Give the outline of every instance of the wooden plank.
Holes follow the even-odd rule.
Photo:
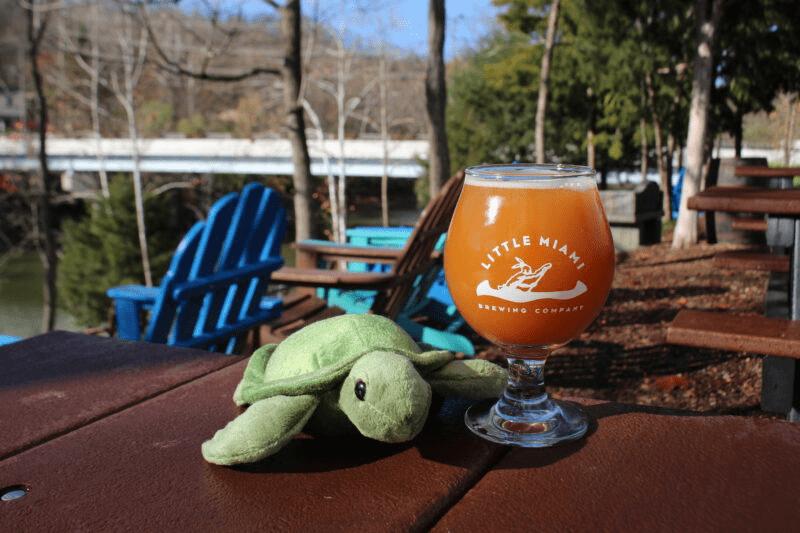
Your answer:
[[[793,216],[800,215],[800,189],[770,189],[758,187],[746,187],[709,187],[688,199],[688,207],[691,209],[707,211],[745,212]]]
[[[344,310],[335,306],[328,306],[326,301],[310,294],[298,293],[284,299],[284,310],[280,317],[261,326],[258,331],[258,340],[259,344],[277,343],[281,341],[293,332],[308,324],[327,318],[344,314]]]
[[[731,227],[733,230],[746,231],[767,231],[768,227],[768,223],[766,219],[760,218],[736,217],[731,220]]]
[[[764,317],[760,315],[743,315],[695,310],[681,310],[668,327],[666,338],[667,343],[715,349],[746,352],[785,357],[800,358],[800,321]]]
[[[315,253],[322,256],[333,258],[345,258],[368,259],[373,260],[382,259],[388,261],[396,260],[402,253],[402,248],[392,247],[384,247],[360,246],[348,244],[314,240],[315,241],[299,241],[292,246],[299,251]]]
[[[311,269],[292,267],[282,267],[272,273],[271,279],[272,283],[280,283],[292,286],[297,285],[330,288],[342,288],[350,290],[374,290],[383,289],[397,282],[397,277],[391,273],[369,272],[354,272],[337,270]]]
[[[779,272],[786,273],[790,271],[790,258],[786,255],[779,255],[768,253],[738,252],[728,252],[715,255],[713,259],[713,264],[717,267],[734,270],[753,270]]]
[[[12,502],[0,502],[4,531],[204,531],[240,533],[254,531],[290,532],[303,531],[425,531],[505,453],[506,448],[485,442],[467,431],[459,415],[446,424],[431,416],[422,433],[412,443],[386,444],[363,438],[323,438],[297,437],[275,455],[253,465],[231,468],[207,464],[200,455],[200,444],[240,413],[230,398],[245,369],[241,362],[1,462],[0,487],[22,485],[29,489],[27,496]]]
[[[780,178],[790,178],[796,176],[800,176],[800,167],[770,167],[759,165],[740,165],[734,167],[734,175],[738,176],[751,177]]]
[[[54,332],[29,338],[0,348],[0,418],[3,424],[0,433],[0,458],[6,457],[149,398],[203,375],[240,361],[242,357],[208,352],[200,350],[63,332]]]

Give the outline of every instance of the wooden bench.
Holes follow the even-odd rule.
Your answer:
[[[757,315],[742,315],[696,310],[681,310],[668,327],[666,339],[667,343],[697,347],[746,352],[792,358],[800,358],[800,321],[794,321]]]
[[[768,229],[768,222],[765,218],[742,217],[734,217],[731,222],[731,229],[739,231],[751,231],[766,232]]]
[[[733,270],[753,270],[786,273],[790,272],[790,257],[787,255],[780,255],[769,253],[743,252],[725,252],[714,255],[713,264],[718,267]]]

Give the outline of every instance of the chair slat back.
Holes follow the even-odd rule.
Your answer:
[[[398,277],[398,282],[388,289],[378,292],[370,311],[396,320],[403,310],[415,307],[426,295],[430,286],[436,278],[441,267],[441,259],[435,259],[432,255],[439,238],[447,231],[463,185],[465,176],[463,169],[445,183],[440,191],[429,203],[423,211],[404,247],[401,255],[391,271]]]
[[[260,306],[269,282],[270,273],[276,266],[268,267],[266,262],[280,259],[280,248],[286,233],[286,212],[277,193],[257,183],[246,185],[241,194],[232,193],[217,201],[212,207],[206,220],[195,224],[176,250],[169,270],[163,280],[145,338],[148,342],[162,342],[182,346],[197,346],[202,340],[204,348],[229,352],[235,349],[236,337],[224,338],[225,332],[247,323],[253,323],[266,316],[267,311]],[[182,287],[196,286],[200,281],[203,291],[183,291],[187,295],[178,301],[175,296]],[[270,313],[275,314],[274,306]]]

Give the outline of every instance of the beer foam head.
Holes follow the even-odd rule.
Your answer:
[[[465,184],[487,187],[513,188],[570,189],[579,190],[596,188],[595,171],[589,167],[567,165],[545,164],[512,164],[510,165],[484,165],[467,168]]]

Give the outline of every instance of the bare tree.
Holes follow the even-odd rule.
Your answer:
[[[553,51],[558,25],[558,21],[560,10],[560,0],[553,0],[550,7],[544,53],[542,58],[540,82],[535,123],[535,139],[536,157],[537,163],[545,163],[545,137],[544,133],[549,82]]]
[[[346,197],[347,183],[345,153],[346,127],[348,122],[353,116],[355,111],[362,103],[365,97],[380,80],[379,76],[373,78],[361,87],[359,94],[348,97],[348,83],[352,77],[353,59],[355,51],[346,47],[344,33],[340,32],[335,38],[335,49],[326,50],[327,55],[332,56],[336,62],[335,75],[333,81],[316,78],[311,79],[322,91],[333,97],[336,103],[336,132],[338,149],[337,154],[339,173],[335,196],[331,198],[331,210],[334,241],[343,243],[346,239],[347,217],[347,204]]]
[[[332,173],[331,162],[331,155],[326,151],[325,140],[325,133],[318,115],[308,100],[304,99],[303,103],[304,109],[314,127],[317,137],[319,151],[322,156],[324,161],[326,180],[330,202],[330,207],[333,237],[333,241],[338,241],[338,236],[339,232],[338,223],[338,196],[336,188],[336,181]]]
[[[696,244],[698,240],[697,219],[697,212],[688,209],[687,202],[689,198],[699,192],[705,158],[706,136],[709,102],[713,76],[713,48],[721,15],[723,0],[711,0],[712,4],[709,12],[708,0],[697,0],[696,9],[698,20],[698,34],[694,76],[686,148],[686,170],[683,183],[679,213],[674,232],[672,244],[672,248],[681,248]]]
[[[48,16],[53,7],[46,2],[29,1],[25,6],[28,52],[28,58],[36,96],[38,117],[37,124],[39,145],[38,150],[38,157],[40,169],[41,191],[36,207],[38,235],[36,240],[39,253],[45,272],[43,287],[43,312],[42,331],[47,332],[55,329],[57,309],[57,258],[55,237],[53,228],[51,204],[53,194],[58,187],[56,176],[51,173],[48,166],[46,143],[47,139],[46,129],[48,122],[47,99],[45,93],[42,74],[39,63],[41,47],[47,24]]]
[[[301,0],[287,0],[282,4],[274,0],[263,0],[267,4],[274,8],[280,16],[280,27],[283,50],[280,66],[269,67],[259,66],[244,68],[234,73],[217,71],[213,68],[213,59],[224,53],[230,45],[237,32],[225,32],[221,25],[219,7],[210,16],[211,30],[220,32],[224,35],[223,44],[218,46],[208,39],[203,61],[197,68],[184,63],[181,58],[171,54],[161,42],[151,20],[144,9],[140,11],[149,33],[152,44],[160,60],[161,67],[173,73],[203,80],[222,82],[235,82],[261,75],[280,76],[283,82],[283,104],[285,115],[284,125],[287,131],[292,149],[293,173],[293,200],[295,219],[295,236],[298,241],[312,237],[312,196],[310,160],[307,144],[303,99],[301,37]]]
[[[144,215],[142,174],[140,166],[139,137],[136,110],[136,89],[144,70],[148,41],[148,31],[143,27],[137,28],[132,17],[124,12],[116,31],[120,64],[120,69],[109,69],[108,79],[104,82],[113,92],[117,100],[123,108],[127,119],[128,133],[131,143],[133,167],[133,179],[139,243],[146,286],[153,286]]]
[[[430,138],[429,157],[429,181],[431,198],[438,193],[442,184],[450,177],[450,162],[445,123],[446,97],[446,86],[445,69],[443,53],[445,34],[445,7],[444,0],[429,0],[428,25],[428,57],[425,88],[427,112],[426,116]]]
[[[75,54],[76,62],[89,76],[90,92],[90,99],[89,103],[93,135],[95,139],[98,158],[100,166],[99,173],[102,195],[107,199],[110,195],[107,174],[105,170],[104,159],[101,149],[101,129],[99,91],[101,83],[102,67],[100,52],[100,15],[99,8],[100,0],[91,0],[89,46],[89,62],[80,54]]]

